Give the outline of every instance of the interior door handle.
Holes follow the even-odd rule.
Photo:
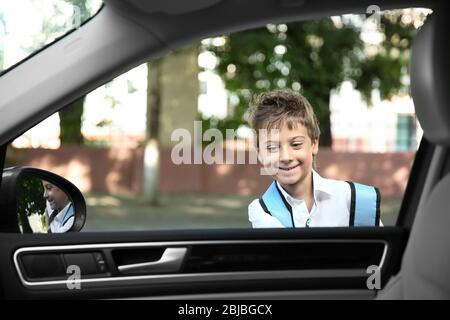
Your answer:
[[[140,274],[163,273],[171,273],[179,271],[183,262],[187,252],[187,248],[166,248],[163,254],[159,260],[155,261],[134,264],[122,265],[117,267],[119,271],[125,274]]]

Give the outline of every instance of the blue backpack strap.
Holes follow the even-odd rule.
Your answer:
[[[349,226],[379,226],[380,216],[380,194],[378,188],[357,183],[346,181],[349,183],[351,190],[351,198],[350,213]]]
[[[73,208],[71,203],[64,217],[63,222],[63,226],[67,223],[70,218],[74,217],[74,213]]]
[[[295,227],[292,212],[292,208],[283,196],[277,185],[275,181],[272,183],[259,201],[264,211],[269,214],[277,218],[285,227],[290,228]]]

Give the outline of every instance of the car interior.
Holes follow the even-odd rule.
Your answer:
[[[411,90],[416,112],[424,133],[411,170],[396,225],[381,227],[274,229],[228,229],[97,232],[71,232],[64,234],[22,234],[18,231],[15,198],[15,180],[27,172],[61,186],[69,192],[80,213],[87,210],[82,195],[65,179],[36,169],[4,170],[0,195],[0,298],[8,299],[271,299],[450,299],[449,216],[446,211],[449,204],[448,191],[450,187],[450,127],[449,92],[446,87],[449,72],[447,29],[449,22],[446,16],[448,4],[444,1],[379,0],[376,5],[384,9],[425,7],[433,10],[413,42],[411,64]],[[370,1],[247,0],[198,0],[192,1],[172,0],[144,2],[136,0],[105,0],[102,9],[80,27],[28,57],[0,76],[0,159],[3,169],[7,145],[13,139],[70,103],[124,72],[150,59],[154,59],[192,42],[229,32],[253,28],[270,23],[305,20],[351,13],[365,13]],[[68,288],[66,268],[76,264],[81,270],[80,288]],[[381,281],[381,288],[369,289],[367,267],[371,265],[377,266]],[[85,217],[81,215],[73,230],[78,231],[83,227]]]

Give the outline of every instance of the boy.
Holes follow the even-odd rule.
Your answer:
[[[379,208],[380,196],[376,188],[353,183],[322,178],[314,169],[315,158],[318,152],[320,132],[317,119],[309,102],[301,95],[292,91],[283,90],[266,93],[258,98],[251,111],[250,123],[256,134],[258,158],[266,171],[270,173],[275,180],[261,198],[253,201],[248,208],[249,220],[254,228],[313,227],[331,227],[361,225],[379,225]]]
[[[64,233],[69,231],[73,225],[75,216],[74,213],[74,208],[71,200],[65,192],[58,187],[52,183],[44,180],[42,180],[44,191],[43,197],[45,198],[47,206],[47,212],[49,216],[49,220],[48,233]]]

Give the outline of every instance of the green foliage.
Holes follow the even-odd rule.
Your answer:
[[[45,212],[46,205],[44,197],[43,198],[44,191],[41,179],[30,175],[23,175],[19,180],[18,184],[17,195],[17,211],[19,222],[23,233],[33,233],[28,218],[32,215],[37,215],[42,216]]]
[[[42,47],[48,43],[61,36],[69,31],[68,26],[76,20],[75,17],[67,17],[67,19],[71,19],[74,21],[67,21],[67,24],[61,24],[59,20],[55,18],[65,16],[60,6],[61,2],[54,4],[52,14],[43,21],[42,26],[42,30],[39,35],[33,38],[31,44],[26,47],[21,48],[31,53],[37,49]],[[85,0],[64,0],[62,4],[66,3],[79,8],[80,19],[78,20],[81,22],[85,21],[94,14],[86,7],[87,1]]]
[[[236,103],[233,114],[225,119],[213,122],[217,128],[236,128],[245,123],[245,114],[254,96],[262,92],[270,90],[288,88],[301,92],[311,103],[319,119],[321,130],[321,145],[330,145],[331,141],[329,104],[330,90],[338,88],[344,80],[351,80],[369,103],[372,90],[378,87],[382,98],[388,98],[406,88],[401,81],[403,75],[407,75],[407,65],[409,58],[409,47],[415,31],[413,26],[400,23],[402,14],[394,14],[381,18],[386,37],[379,47],[377,55],[367,58],[364,53],[365,45],[360,36],[361,30],[352,23],[335,24],[330,18],[313,21],[294,22],[283,25],[269,25],[263,28],[225,35],[226,43],[222,46],[207,45],[202,49],[212,51],[219,60],[216,70],[223,79],[228,90]]]
[[[4,14],[0,12],[0,71],[4,70],[3,69],[4,61],[4,50],[3,45],[4,45],[1,40],[5,36],[6,32],[6,27],[5,20],[3,15]]]
[[[91,12],[87,6],[87,0],[64,0],[65,2],[70,4],[80,9],[80,20],[81,22],[85,21],[91,17],[93,13]]]
[[[409,79],[408,69],[411,43],[417,31],[413,24],[406,24],[402,22],[403,14],[387,13],[381,17],[381,23],[384,33],[384,39],[377,48],[377,54],[372,56],[366,57],[359,62],[359,72],[353,76],[356,89],[360,91],[365,99],[370,102],[370,95],[372,88],[378,88],[382,98],[390,98],[395,94],[408,92],[408,82],[401,79]]]

